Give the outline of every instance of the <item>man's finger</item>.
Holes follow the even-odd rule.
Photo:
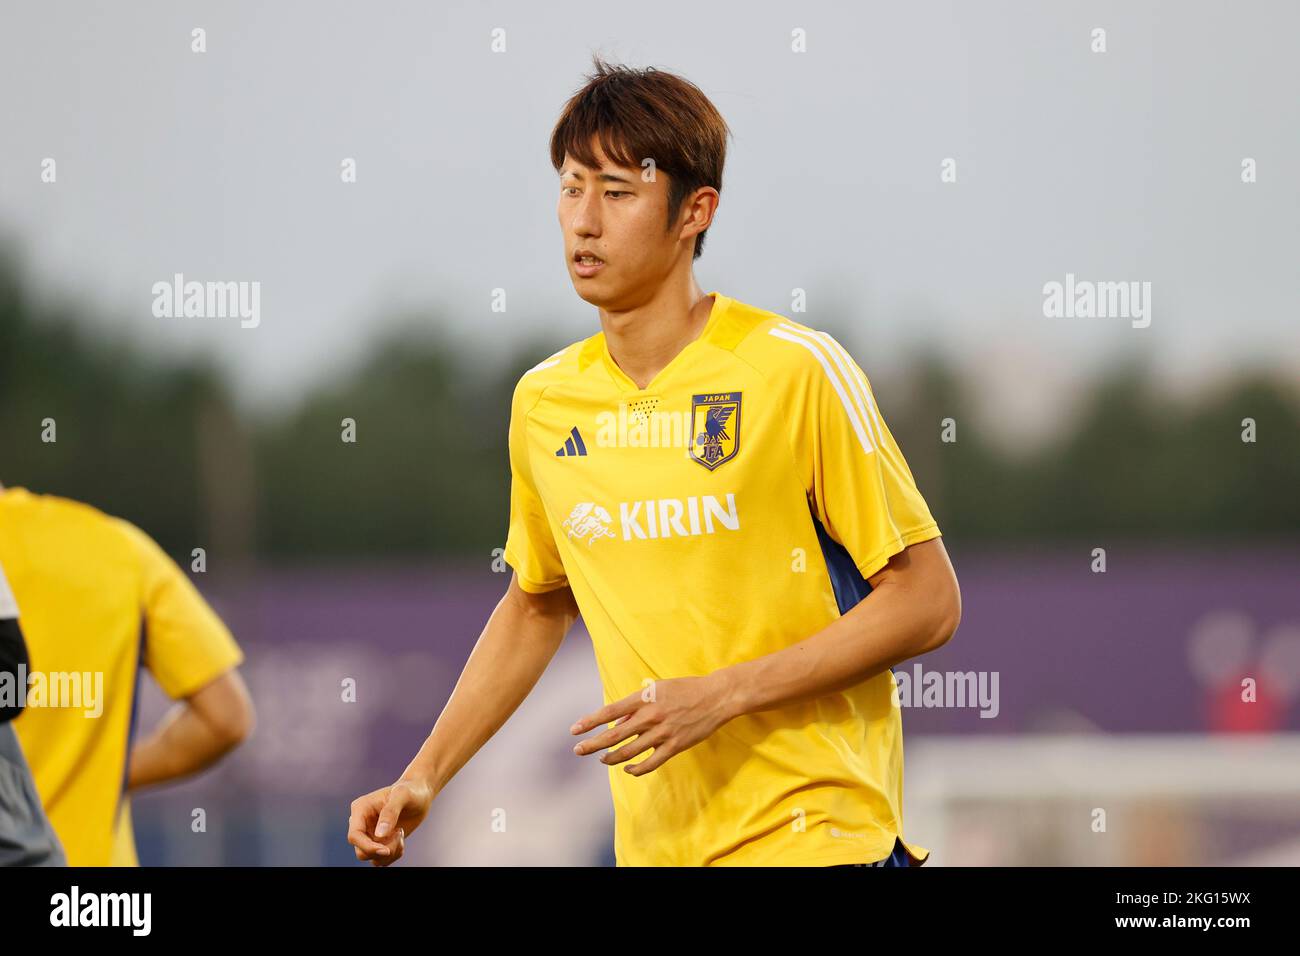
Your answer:
[[[607,765],[617,765],[638,755],[653,747],[657,748],[661,745],[663,738],[655,734],[643,734],[628,744],[614,751],[602,755],[600,761]]]
[[[645,722],[630,716],[624,719],[614,726],[591,738],[586,739],[575,745],[574,752],[580,756],[611,748],[635,735],[644,733],[649,727]]]
[[[375,837],[382,840],[392,831],[406,806],[409,798],[409,792],[404,787],[394,787],[389,793],[388,798],[380,813],[375,831]]]
[[[350,819],[348,835],[348,842],[356,847],[369,853],[375,853],[386,849],[382,844],[377,842],[368,835],[365,817],[355,814]]]
[[[382,844],[378,843],[371,839],[362,832],[349,834],[349,842],[361,852],[365,854],[367,858],[374,855],[386,855],[389,849]]]
[[[624,767],[624,771],[633,776],[642,776],[656,769],[669,759],[677,752],[666,744],[655,748],[654,752],[650,757],[635,764],[629,764]]]
[[[631,714],[642,701],[640,693],[635,693],[609,704],[581,718],[571,726],[571,733],[577,735],[604,723],[608,723],[620,717]]]
[[[387,866],[395,862],[400,859],[404,852],[404,828],[398,827],[394,835],[394,845],[391,852],[387,852],[385,856],[375,858],[371,860],[372,864],[376,866]]]

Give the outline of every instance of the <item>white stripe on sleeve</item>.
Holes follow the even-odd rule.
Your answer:
[[[846,393],[840,378],[824,356],[817,343],[801,334],[793,334],[784,327],[769,329],[769,335],[798,344],[812,353],[822,367],[834,388],[848,416],[854,431],[865,453],[871,453],[874,449],[871,441],[864,430],[858,411]]]

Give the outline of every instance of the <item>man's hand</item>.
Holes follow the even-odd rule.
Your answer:
[[[571,727],[571,734],[581,734],[601,724],[618,721],[615,726],[576,745],[573,752],[580,756],[613,747],[633,736],[637,739],[600,757],[601,762],[610,765],[622,763],[653,747],[654,751],[650,757],[624,768],[627,773],[638,776],[651,772],[673,756],[704,740],[732,718],[730,695],[719,672],[709,676],[668,679],[648,683],[643,690],[608,705],[582,718]]]
[[[352,803],[347,841],[354,846],[357,858],[382,867],[402,857],[405,839],[423,821],[435,796],[507,720],[536,684],[579,614],[576,602],[568,585],[541,593],[525,592],[514,575],[475,645],[448,702],[422,747],[395,784],[362,796]]]
[[[400,780],[393,785],[374,791],[353,801],[349,821],[348,842],[353,845],[358,860],[369,860],[374,866],[387,866],[401,858],[404,851],[404,837],[418,827],[428,813],[433,797],[432,789],[428,784],[414,780]]]

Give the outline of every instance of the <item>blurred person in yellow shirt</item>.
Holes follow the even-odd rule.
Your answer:
[[[27,708],[13,723],[51,823],[72,866],[137,866],[128,794],[143,787],[187,777],[211,766],[250,735],[255,713],[245,684],[236,669],[244,657],[229,631],[179,567],[147,534],[128,522],[73,500],[0,486],[0,560],[23,615],[23,628],[30,657]],[[170,698],[180,702],[140,740],[136,735],[140,669],[147,669]]]

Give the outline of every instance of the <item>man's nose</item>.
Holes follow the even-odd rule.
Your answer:
[[[599,234],[600,228],[599,208],[589,194],[581,199],[574,210],[571,226],[575,233],[585,236]]]

